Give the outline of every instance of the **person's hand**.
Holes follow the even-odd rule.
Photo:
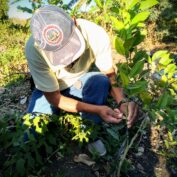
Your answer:
[[[114,110],[107,106],[101,106],[100,108],[99,115],[105,122],[110,123],[116,123],[114,124],[118,123],[122,121],[123,113],[121,113],[119,109],[114,109]]]
[[[138,105],[136,103],[132,102],[129,102],[121,104],[120,109],[121,112],[124,113],[127,117],[127,127],[130,128],[131,128],[135,121],[137,117],[138,109]]]

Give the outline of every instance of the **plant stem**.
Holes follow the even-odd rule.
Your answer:
[[[146,118],[145,117],[141,124],[139,128],[138,129],[138,130],[134,136],[131,140],[130,144],[128,144],[122,156],[121,155],[121,159],[119,163],[117,172],[116,177],[120,177],[120,173],[122,165],[124,161],[129,150],[133,144],[136,138],[137,138],[140,131],[145,128],[148,122]]]

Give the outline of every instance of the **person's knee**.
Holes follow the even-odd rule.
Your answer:
[[[95,75],[91,77],[90,77],[85,85],[85,89],[87,90],[87,89],[91,90],[89,89],[93,89],[94,91],[102,89],[100,90],[103,91],[107,91],[109,90],[111,85],[110,86],[110,82],[108,78],[108,77],[102,74],[97,74],[99,75]]]

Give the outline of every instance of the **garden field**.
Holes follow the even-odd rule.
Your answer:
[[[6,0],[0,0],[0,177],[177,177],[177,9],[177,0],[71,0],[66,2],[62,0],[29,0],[32,8],[19,6],[19,10],[32,13],[39,7],[44,4],[52,4],[63,8],[72,16],[79,18],[84,18],[94,22],[102,26],[108,33],[110,37],[112,45],[112,54],[114,63],[114,67],[117,72],[116,85],[123,87],[128,100],[136,102],[139,107],[139,111],[135,125],[129,129],[126,125],[127,119],[126,114],[122,123],[115,125],[103,122],[100,126],[86,120],[82,120],[79,114],[72,114],[61,111],[60,115],[28,114],[26,112],[32,91],[33,85],[26,59],[24,54],[25,44],[31,34],[29,29],[30,19],[26,20],[9,18],[7,14],[10,3]],[[96,152],[90,153],[87,148],[88,143],[93,141],[99,137],[105,145],[107,151],[106,155],[99,157]],[[110,98],[106,101],[110,107],[114,108],[118,105]],[[28,140],[24,141],[25,135],[28,135]],[[21,0],[14,0],[14,3],[21,2]],[[31,133],[35,129],[35,133]]]

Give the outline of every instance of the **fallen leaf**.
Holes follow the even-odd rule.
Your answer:
[[[142,152],[143,154],[144,150],[144,147],[139,147],[138,150],[138,152]]]
[[[77,156],[78,155],[74,156],[74,162],[78,162],[79,163],[80,162],[86,164],[86,165],[91,166],[95,164],[95,162],[90,159],[88,155],[84,154],[80,154]]]
[[[27,99],[27,97],[22,97],[20,101],[20,105],[21,103],[22,105],[26,103]]]

